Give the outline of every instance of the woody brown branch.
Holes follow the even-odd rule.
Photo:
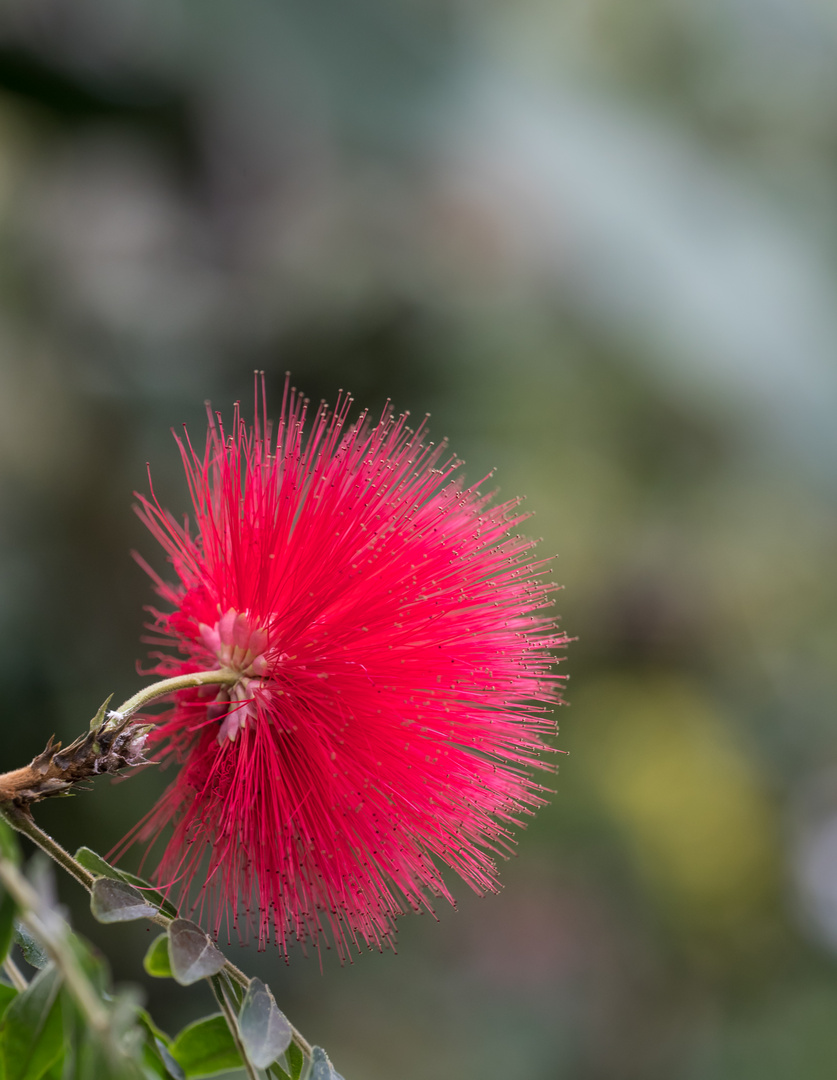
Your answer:
[[[142,752],[149,727],[127,719],[118,725],[105,721],[65,748],[51,737],[45,749],[26,766],[0,775],[0,804],[12,803],[20,808],[48,797],[67,793],[74,785],[105,773],[114,774],[127,767],[134,767],[148,763]]]

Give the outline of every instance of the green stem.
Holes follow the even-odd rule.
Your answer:
[[[241,674],[226,668],[212,670],[171,677],[157,682],[142,689],[126,700],[119,708],[109,715],[123,720],[154,699],[179,690],[206,685],[232,685],[240,680]]]
[[[258,1075],[255,1068],[249,1060],[239,1032],[237,1019],[224,991],[223,982],[218,974],[209,979],[213,993],[222,1011],[234,1042],[244,1065],[245,1070],[250,1080],[259,1080]]]
[[[36,825],[28,809],[17,807],[12,803],[0,804],[0,813],[14,829],[25,835],[37,846],[73,877],[90,893],[94,879],[92,874],[82,866],[56,841]]]

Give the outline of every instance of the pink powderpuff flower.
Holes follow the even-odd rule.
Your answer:
[[[157,640],[175,651],[152,654],[160,677],[226,667],[241,676],[231,689],[208,686],[176,692],[148,741],[182,765],[173,783],[133,835],[146,842],[173,826],[155,880],[184,899],[196,880],[203,885],[194,904],[215,931],[257,927],[260,947],[273,939],[285,954],[293,940],[336,946],[342,958],[348,946],[392,944],[395,918],[407,909],[431,908],[430,896],[452,899],[441,868],[450,866],[478,893],[497,890],[496,856],[510,852],[512,827],[544,802],[545,788],[532,777],[554,750],[544,740],[556,730],[550,709],[560,698],[553,649],[567,643],[548,613],[548,562],[531,558],[533,542],[513,532],[525,518],[517,500],[498,505],[456,477],[461,462],[387,409],[378,422],[348,420],[351,398],[341,396],[333,413],[321,404],[306,433],[307,401],[287,385],[276,433],[260,414],[257,385],[256,420],[248,429],[236,408],[229,437],[218,414],[210,417],[204,454],[178,438],[195,514],[181,525],[151,497],[140,497],[139,515],[164,548],[178,580],[170,585],[141,561],[170,611],[152,610]]]

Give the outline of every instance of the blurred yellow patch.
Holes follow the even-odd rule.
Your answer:
[[[756,766],[741,749],[712,703],[692,683],[672,677],[610,679],[574,701],[598,741],[586,747],[586,769],[598,795],[626,833],[639,874],[664,905],[692,924],[707,928],[738,923],[752,914],[773,892],[777,881],[778,853],[776,823]]]

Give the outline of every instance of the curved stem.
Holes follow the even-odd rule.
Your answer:
[[[149,702],[179,690],[207,685],[231,686],[240,680],[241,674],[226,668],[191,673],[162,680],[143,688],[124,702],[119,710],[107,712],[107,701],[99,710],[91,723],[89,731],[65,748],[51,738],[44,751],[35,757],[29,765],[0,775],[0,805],[14,805],[23,810],[29,803],[67,792],[78,783],[104,773],[116,774],[125,768],[146,764],[143,754],[144,736],[151,728],[130,721],[134,712]]]
[[[119,708],[108,715],[123,720],[154,699],[179,690],[206,685],[233,685],[241,679],[240,673],[224,668],[211,670],[176,676],[156,682],[142,689],[123,702]]]
[[[0,805],[0,813],[14,829],[27,836],[30,840],[73,877],[89,892],[93,884],[93,875],[77,862],[70,853],[38,826],[35,823],[28,810],[8,803]]]

